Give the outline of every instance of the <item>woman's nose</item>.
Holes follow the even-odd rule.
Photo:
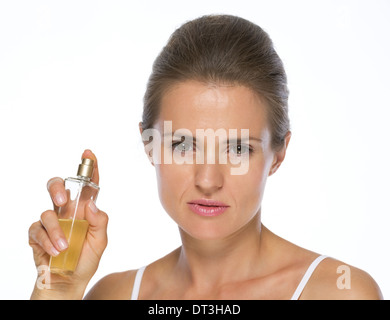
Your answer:
[[[215,163],[216,164],[195,164],[196,169],[195,182],[196,187],[203,193],[209,195],[214,193],[220,189],[223,185],[224,177],[221,169],[222,169],[220,165]]]

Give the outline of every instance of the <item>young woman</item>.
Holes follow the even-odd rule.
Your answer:
[[[299,247],[275,235],[261,223],[261,204],[268,177],[275,173],[284,160],[291,135],[289,126],[287,80],[283,65],[269,37],[259,26],[239,17],[224,15],[202,17],[186,23],[173,33],[167,44],[155,61],[145,94],[143,119],[140,123],[140,130],[148,157],[156,171],[160,198],[163,208],[178,225],[183,245],[156,261],[140,269],[111,274],[100,280],[84,298],[90,299],[346,299],[381,299],[381,292],[374,280],[365,272],[342,262]],[[52,274],[49,290],[35,286],[32,299],[82,299],[88,282],[95,272],[107,243],[106,231],[108,216],[91,202],[86,210],[89,229],[76,272],[72,276],[64,277]],[[29,230],[29,242],[33,250],[36,266],[47,265],[50,255],[54,256],[67,248],[67,242],[57,220],[57,209],[68,202],[62,178],[54,178],[48,181],[48,189],[55,209],[45,211]],[[87,149],[81,157],[95,160],[94,182],[99,183],[97,158]],[[340,283],[340,270],[346,270],[344,282]]]

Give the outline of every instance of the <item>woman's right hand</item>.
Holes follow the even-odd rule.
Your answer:
[[[55,256],[67,249],[68,244],[60,225],[57,217],[59,208],[65,206],[68,200],[64,185],[64,181],[60,178],[56,177],[49,180],[47,186],[51,198],[53,203],[53,210],[47,210],[41,214],[40,220],[31,225],[29,231],[29,245],[32,247],[35,264],[39,273],[31,298],[36,299],[82,299],[85,289],[89,281],[96,271],[101,257],[107,245],[107,231],[108,217],[106,213],[97,209],[92,200],[85,207],[85,217],[89,224],[88,230],[77,267],[74,273],[70,276],[63,276],[50,273],[48,269],[50,256]],[[88,158],[94,160],[94,170],[91,181],[98,185],[99,181],[99,175],[96,156],[89,150],[85,150],[81,159]]]

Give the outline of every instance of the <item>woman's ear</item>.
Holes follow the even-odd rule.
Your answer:
[[[150,147],[146,147],[149,145],[149,142],[144,141],[144,139],[143,138],[142,139],[144,146],[144,150],[146,154],[147,155],[149,160],[154,167],[153,156],[153,151]],[[142,122],[139,122],[139,129],[142,138],[143,137],[143,134]]]
[[[287,148],[290,141],[291,136],[291,132],[289,130],[284,139],[284,143],[280,150],[276,151],[275,153],[273,162],[269,172],[269,176],[270,176],[276,172],[284,160],[286,153]]]

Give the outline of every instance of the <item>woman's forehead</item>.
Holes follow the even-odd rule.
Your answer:
[[[192,130],[203,128],[224,128],[249,129],[260,132],[267,127],[265,104],[252,90],[245,86],[233,85],[207,84],[196,81],[187,81],[178,84],[166,92],[162,98],[158,122],[168,121],[172,121],[173,127],[179,128],[183,127]]]

